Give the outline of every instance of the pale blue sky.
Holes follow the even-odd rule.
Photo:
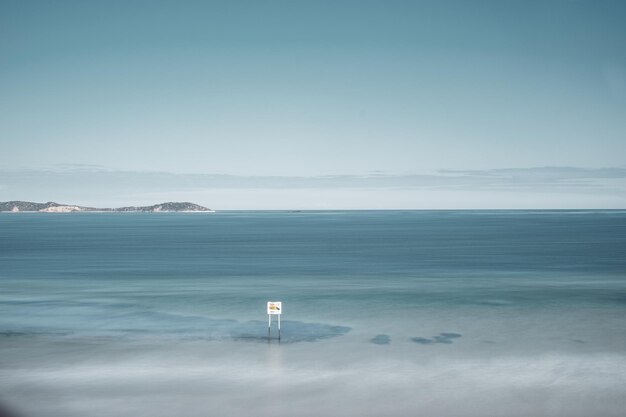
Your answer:
[[[522,201],[533,206],[626,207],[624,179],[593,177],[598,189],[559,188],[562,198],[536,184],[519,195],[519,178],[509,177],[509,184],[487,190],[472,182],[438,197],[431,194],[446,171],[481,172],[512,168],[529,171],[541,167],[570,167],[584,171],[626,167],[626,3],[621,1],[335,1],[196,1],[0,1],[0,199],[73,199],[76,203],[127,202],[187,198],[219,208],[376,208],[385,197],[389,208],[422,208],[425,197],[436,207],[520,206]],[[374,173],[397,179],[384,184],[372,183],[367,187],[325,180],[317,183],[314,194],[299,181],[305,177],[370,175]],[[46,176],[50,171],[63,172],[65,185],[17,189],[16,177]],[[191,174],[203,178],[191,194],[179,194],[188,187],[160,187],[157,171],[179,179]],[[97,201],[66,176],[85,177],[85,170],[99,175],[102,193]],[[123,190],[111,177],[143,175],[142,186]],[[267,184],[268,177],[287,185],[266,204],[258,204],[258,196],[277,188]],[[246,187],[227,187],[213,180],[217,174],[247,179]],[[406,175],[433,179],[433,183],[406,184]]]

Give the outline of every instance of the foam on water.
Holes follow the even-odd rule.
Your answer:
[[[578,355],[546,354],[535,356],[504,356],[471,360],[443,355],[426,359],[417,354],[401,358],[388,354],[355,356],[330,345],[315,348],[312,344],[286,346],[266,345],[261,349],[248,344],[223,345],[191,343],[186,345],[125,350],[119,346],[110,350],[109,355],[57,363],[40,362],[26,367],[9,369],[11,383],[3,382],[3,391],[9,405],[19,405],[22,411],[31,415],[65,416],[70,415],[165,416],[172,415],[203,416],[219,413],[234,416],[256,415],[260,416],[291,415],[326,415],[401,416],[406,414],[483,416],[488,415],[532,415],[577,416],[596,415],[619,416],[623,411],[623,397],[626,392],[626,356],[611,354]]]

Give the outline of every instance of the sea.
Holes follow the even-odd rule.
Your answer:
[[[584,416],[626,416],[626,211],[228,211],[212,213],[0,213],[0,416],[44,417],[357,416],[493,417]],[[277,316],[268,321],[267,301],[282,301],[280,341]]]

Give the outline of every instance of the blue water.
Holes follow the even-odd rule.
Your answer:
[[[28,416],[145,415],[316,415],[488,415],[621,416],[626,404],[626,211],[326,211],[292,212],[146,213],[0,214],[0,401],[9,409]],[[265,301],[282,300],[284,309],[280,345],[274,325],[268,342]]]

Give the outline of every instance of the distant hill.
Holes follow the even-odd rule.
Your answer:
[[[81,212],[214,212],[209,208],[188,202],[167,202],[150,206],[134,206],[115,208],[97,208],[66,204],[61,204],[54,202],[39,203],[24,201],[10,201],[6,202],[0,202],[0,212],[47,212],[58,213]]]

